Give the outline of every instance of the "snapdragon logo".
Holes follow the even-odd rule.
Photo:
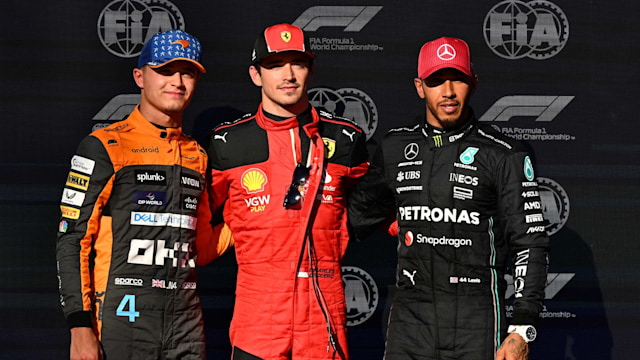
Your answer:
[[[521,59],[526,57],[538,60],[548,59],[558,54],[567,43],[569,35],[569,22],[563,11],[556,5],[548,1],[538,0],[529,1],[507,0],[499,3],[490,10],[484,21],[484,35],[486,43],[495,54],[503,58],[511,60]]]
[[[176,29],[185,30],[184,18],[179,9],[172,3],[166,0],[115,0],[106,5],[99,15],[97,25],[98,35],[102,44],[111,54],[124,58],[131,58],[139,55],[145,42],[151,38],[155,33]]]

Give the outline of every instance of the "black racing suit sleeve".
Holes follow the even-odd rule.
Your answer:
[[[533,177],[533,167],[526,152],[518,152],[508,156],[500,167],[498,175],[499,211],[505,224],[505,236],[509,245],[511,257],[515,292],[513,317],[510,323],[518,325],[535,325],[543,304],[548,265],[549,240],[545,230],[540,199],[537,184],[534,180],[527,179],[526,174],[528,170]]]
[[[91,254],[93,250],[94,239],[99,228],[98,223],[104,204],[98,201],[107,183],[113,177],[114,169],[108,154],[101,141],[90,135],[81,141],[72,162],[72,166],[63,191],[76,197],[84,197],[83,201],[72,204],[64,201],[65,193],[60,206],[77,215],[62,214],[57,239],[56,253],[61,305],[69,327],[92,327],[93,297],[94,297],[90,272],[91,266]],[[77,155],[82,162],[94,164],[90,169],[77,167],[73,165]],[[72,179],[81,179],[79,184]]]
[[[350,192],[348,200],[348,210],[349,228],[352,238],[358,241],[366,240],[369,236],[377,230],[384,224],[395,214],[395,202],[394,195],[385,178],[383,150],[381,145],[377,148],[368,170],[358,183],[354,189]]]

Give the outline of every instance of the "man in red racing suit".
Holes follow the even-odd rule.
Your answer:
[[[208,149],[212,177],[213,207],[215,211],[224,205],[223,215],[234,236],[238,270],[235,307],[230,332],[234,359],[347,359],[345,302],[341,270],[341,262],[348,243],[346,208],[347,192],[368,169],[366,137],[362,130],[348,120],[335,118],[310,106],[307,96],[307,83],[313,70],[312,54],[305,50],[302,30],[288,23],[268,27],[256,42],[250,73],[255,84],[262,87],[262,102],[256,114],[219,126],[212,132]]]

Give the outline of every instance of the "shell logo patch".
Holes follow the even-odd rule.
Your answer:
[[[247,192],[249,194],[255,193],[263,191],[265,186],[268,181],[266,174],[260,169],[256,168],[252,168],[245,171],[242,176],[242,186]]]

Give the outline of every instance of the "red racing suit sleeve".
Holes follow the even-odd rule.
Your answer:
[[[207,189],[209,185],[207,184],[201,198],[201,203],[198,209],[198,217],[197,228],[196,247],[198,254],[196,261],[196,266],[203,266],[214,260],[220,256],[234,244],[234,240],[231,232],[228,226],[224,223],[217,224],[212,227],[212,219],[210,203],[210,193]]]

